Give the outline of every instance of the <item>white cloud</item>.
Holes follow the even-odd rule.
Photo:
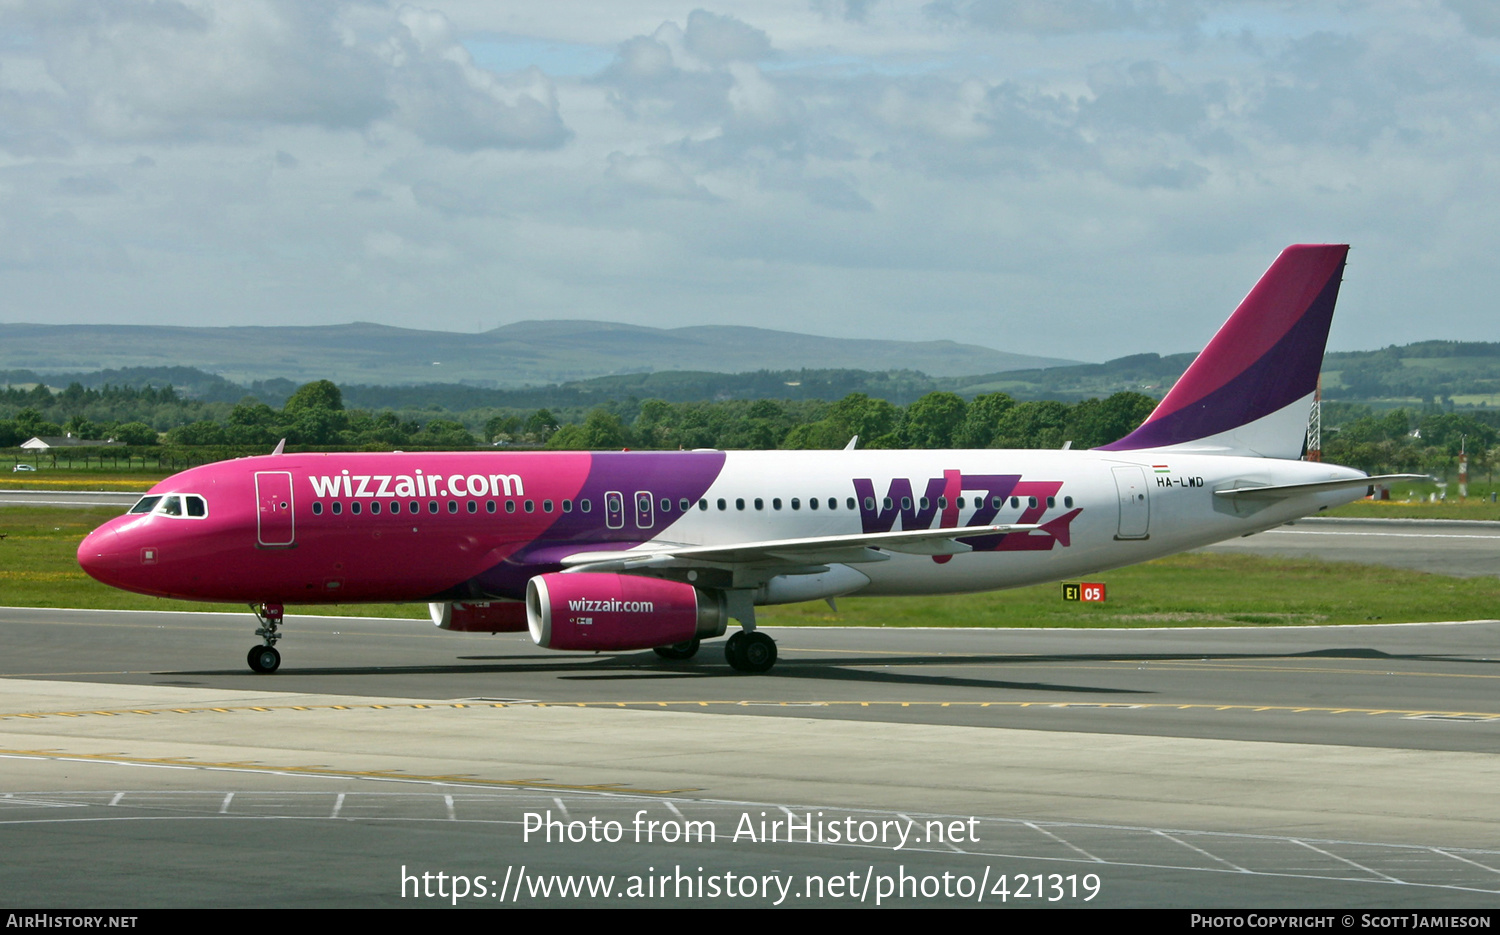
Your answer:
[[[1476,35],[1491,38],[1500,37],[1500,8],[1488,0],[1444,0],[1444,5],[1458,16],[1465,27]]]
[[[1487,5],[1458,0],[1372,0],[1371,4],[1090,0],[957,0],[934,6],[838,0],[761,0],[729,8],[690,3],[515,5],[433,0],[409,7],[372,0],[112,0],[0,0],[0,263],[7,271],[3,320],[197,321],[313,323],[357,319],[464,329],[528,317],[608,318],[658,325],[723,322],[853,335],[950,337],[1030,352],[1094,358],[1196,347],[1286,242],[1327,239],[1356,243],[1345,299],[1358,347],[1429,337],[1439,318],[1450,337],[1493,339],[1487,272],[1500,238],[1488,221],[1500,207],[1500,80]],[[609,61],[595,73],[549,72],[545,62]],[[505,48],[500,58],[470,54],[477,39]]]
[[[537,71],[502,77],[476,68],[440,13],[407,7],[381,14],[378,8],[320,0],[238,0],[234,3],[78,0],[58,5],[49,2],[16,4],[16,24],[38,49],[48,73],[67,100],[55,102],[55,112],[74,118],[73,137],[120,142],[182,142],[215,138],[247,139],[276,126],[314,126],[332,130],[366,131],[383,119],[413,132],[426,141],[456,149],[556,147],[568,139],[551,83]],[[21,103],[13,91],[11,109]]]
[[[341,127],[360,127],[389,109],[379,81],[379,64],[369,50],[350,40],[332,4],[250,0],[232,4],[75,3],[75,19],[49,18],[38,24],[37,33],[50,74],[80,106],[84,131],[114,140],[191,139],[208,135],[228,125],[289,123]]]
[[[662,197],[710,201],[717,200],[711,193],[676,164],[657,156],[631,156],[617,152],[609,155],[605,176],[610,179],[649,197]]]
[[[682,44],[693,55],[704,62],[716,65],[739,61],[758,61],[768,58],[772,53],[771,43],[765,32],[733,17],[696,9],[689,14]]]
[[[451,24],[440,12],[403,7],[396,16],[405,33],[388,39],[385,52],[390,68],[390,97],[395,109],[392,120],[430,143],[464,151],[507,147],[548,149],[563,145],[570,135],[559,114],[557,96],[552,82],[535,67],[516,75],[500,76],[476,67],[469,52],[454,38]]]
[[[995,31],[1040,34],[1096,33],[1149,28],[1185,28],[1200,19],[1199,4],[1190,0],[937,0],[926,7],[928,15],[938,21],[952,21]]]

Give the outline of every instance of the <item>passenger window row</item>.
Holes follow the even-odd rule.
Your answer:
[[[925,510],[932,508],[945,509],[949,508],[949,498],[942,496],[934,501],[926,497],[917,498],[918,509]],[[959,509],[984,507],[984,497],[956,497],[954,505]],[[878,509],[874,497],[864,497],[863,510],[872,511]],[[808,498],[804,504],[809,510],[818,510],[822,501],[817,498]],[[737,497],[732,501],[737,512],[747,510],[747,500]],[[712,504],[720,511],[728,510],[730,501],[720,497]],[[803,500],[793,497],[787,502],[792,511],[803,509]],[[756,498],[749,502],[754,510],[763,510],[767,507],[763,498]],[[913,497],[904,497],[900,499],[901,510],[913,509]],[[997,511],[1005,506],[1005,498],[993,497],[990,506]],[[826,498],[826,508],[831,511],[839,508],[838,498]],[[860,506],[854,497],[845,499],[845,509],[854,510]],[[771,510],[778,511],[783,509],[783,499],[771,498]],[[881,508],[888,510],[894,508],[896,501],[887,497],[882,500]],[[1010,508],[1021,508],[1022,497],[1009,497]],[[710,510],[710,500],[700,499],[697,503],[699,511]],[[1027,508],[1036,508],[1039,504],[1038,497],[1026,497]],[[1054,508],[1057,504],[1057,497],[1046,497],[1047,508]],[[1063,498],[1065,508],[1073,508],[1073,497],[1068,496]],[[689,500],[684,499],[679,502],[682,510],[687,511]],[[670,501],[664,498],[661,502],[664,511],[670,507]]]
[[[797,511],[804,508],[804,501],[800,498],[792,497],[786,503],[790,510]],[[806,509],[819,510],[824,501],[817,498],[808,498],[805,502]],[[766,510],[766,501],[762,498],[755,498],[750,502],[754,510],[761,511]],[[726,511],[729,507],[729,501],[724,498],[718,498],[713,502],[718,511]],[[784,509],[783,499],[773,497],[770,501],[770,507],[774,512]],[[826,509],[833,511],[839,508],[839,498],[829,497],[826,501]],[[747,507],[747,501],[743,498],[735,498],[733,501],[735,510],[744,511]],[[845,508],[849,510],[857,510],[857,501],[852,496],[845,500]],[[710,501],[706,499],[699,499],[696,504],[700,511],[710,510]],[[690,501],[682,499],[679,506],[684,512],[689,509]]]
[[[363,505],[359,499],[348,503],[348,510],[353,515],[359,515],[366,510],[373,515],[379,515],[385,509],[391,514],[409,513],[420,514],[424,509],[422,501],[416,500],[407,501],[391,500],[386,508],[381,501],[373,500]],[[519,511],[529,514],[538,512],[538,501],[527,499],[522,501],[506,500],[501,507],[495,500],[482,501],[484,513],[493,514],[502,511],[510,515]],[[425,507],[427,513],[433,515],[442,513],[457,514],[461,509],[470,514],[477,514],[481,510],[480,501],[464,500],[462,509],[458,500],[446,500],[446,508],[439,500],[428,500]],[[570,513],[576,509],[583,513],[591,512],[592,506],[590,499],[571,500],[567,498],[556,503],[551,499],[540,500],[540,513],[551,514],[555,512]],[[344,502],[335,500],[325,506],[324,501],[314,501],[311,508],[314,515],[323,515],[325,509],[333,515],[341,515],[344,510]]]
[[[779,511],[786,507],[792,511],[825,509],[832,511],[839,509],[839,498],[790,498],[786,501],[778,497],[770,500],[770,510]],[[494,500],[483,501],[483,511],[493,515],[502,510],[508,514],[537,512],[537,500],[505,500],[502,507]],[[577,501],[564,499],[557,503],[550,499],[540,501],[541,513],[591,512],[591,501],[585,498]],[[416,500],[407,501],[391,500],[388,505],[389,514],[423,513],[423,502]],[[373,500],[362,506],[361,500],[354,500],[347,505],[351,515],[360,515],[366,508],[371,515],[379,515],[385,508],[381,501]],[[471,515],[480,512],[479,501],[467,500],[461,508],[459,500],[446,500],[446,513],[456,514],[463,510]],[[323,515],[326,510],[333,515],[341,515],[345,509],[342,501],[333,500],[325,507],[324,501],[314,501],[311,508],[314,515]],[[197,517],[207,515],[202,497],[186,496],[188,515]],[[916,500],[918,509],[948,509],[948,497],[938,497],[935,502],[925,496]],[[960,495],[954,505],[959,509],[984,507],[984,497],[967,498]],[[151,513],[159,498],[147,497],[132,507],[131,513]],[[182,515],[176,496],[166,498],[171,504],[153,510],[171,515]],[[427,500],[425,510],[430,515],[440,514],[445,508],[439,500]],[[764,498],[755,498],[748,503],[755,511],[764,511],[767,505]],[[718,497],[712,504],[719,511],[728,511],[730,500]],[[689,512],[694,502],[683,497],[677,505],[680,512]],[[661,498],[659,505],[663,513],[671,512],[673,503],[669,498]],[[734,498],[734,510],[744,511],[748,508],[746,498]],[[874,511],[877,503],[873,497],[865,497],[863,503],[865,511]],[[860,505],[853,496],[844,500],[844,508],[853,511]],[[997,510],[1004,508],[1005,498],[993,497],[990,507]],[[907,510],[913,509],[913,498],[902,497],[899,508]],[[1011,509],[1022,508],[1022,498],[1013,496],[1008,499]],[[889,511],[896,505],[894,499],[886,496],[880,506]],[[709,511],[709,499],[699,499],[696,504],[699,511]],[[1039,505],[1038,497],[1026,497],[1026,507],[1033,509]],[[1057,505],[1055,497],[1046,497],[1046,506],[1051,509]],[[1063,497],[1064,508],[1073,507],[1073,497]],[[649,511],[649,501],[641,508]]]
[[[984,497],[966,498],[962,496],[956,498],[955,507],[965,509],[967,500],[976,509],[984,507]],[[1005,506],[1006,498],[993,496],[990,500],[990,508],[998,510]],[[925,510],[933,507],[933,501],[926,497],[920,497],[917,502],[919,509]],[[1010,509],[1022,508],[1023,497],[1013,496],[1009,498]],[[912,497],[904,497],[899,501],[903,510],[912,510],[913,502]],[[1038,498],[1034,496],[1024,498],[1026,507],[1032,509],[1036,508],[1039,504]],[[948,509],[948,497],[938,497],[935,504],[938,509]],[[893,498],[885,497],[882,504],[883,508],[888,510],[894,507]],[[866,497],[864,503],[867,510],[875,510],[874,498]],[[1051,508],[1057,507],[1057,498],[1049,496],[1046,500],[1046,507]],[[1073,497],[1067,496],[1062,499],[1065,508],[1073,508]]]

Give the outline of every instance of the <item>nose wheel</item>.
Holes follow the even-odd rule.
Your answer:
[[[267,674],[275,672],[280,667],[281,657],[274,644],[280,639],[279,629],[284,615],[284,606],[278,603],[250,604],[260,625],[255,632],[265,641],[262,645],[252,646],[247,655],[247,664],[252,671],[258,674]]]
[[[259,674],[268,674],[276,671],[279,667],[281,660],[279,651],[274,646],[255,646],[250,649],[247,655],[247,662],[251,670]]]

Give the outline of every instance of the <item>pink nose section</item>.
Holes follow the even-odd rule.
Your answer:
[[[85,572],[95,579],[107,584],[114,584],[118,579],[122,565],[118,536],[113,529],[98,529],[86,536],[80,544],[77,554],[78,562]]]

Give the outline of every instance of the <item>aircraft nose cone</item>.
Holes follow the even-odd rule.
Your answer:
[[[85,572],[95,579],[107,584],[114,584],[123,565],[119,537],[113,529],[98,529],[87,535],[79,545],[77,553],[78,562]]]

